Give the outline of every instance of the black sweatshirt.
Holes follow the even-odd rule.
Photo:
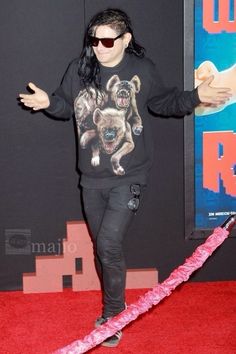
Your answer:
[[[46,110],[52,116],[59,119],[69,119],[74,116],[77,124],[79,152],[78,166],[81,173],[81,186],[88,188],[110,188],[124,184],[129,184],[133,183],[146,184],[147,177],[152,163],[153,153],[153,142],[150,124],[150,112],[164,116],[183,116],[191,112],[200,102],[196,89],[189,91],[180,91],[176,88],[164,88],[153,63],[147,58],[138,58],[134,55],[126,54],[121,63],[112,68],[100,66],[102,89],[98,92],[92,87],[86,90],[81,84],[78,74],[78,59],[73,60],[67,70],[59,87],[50,98],[50,107]]]

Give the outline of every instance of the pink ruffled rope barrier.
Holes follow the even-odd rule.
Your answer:
[[[113,335],[139,316],[149,310],[152,306],[156,305],[167,296],[169,296],[174,289],[183,282],[187,281],[192,273],[201,267],[207,259],[224,241],[228,236],[236,221],[235,216],[233,216],[226,221],[222,226],[215,229],[212,235],[209,236],[206,241],[195,250],[191,257],[187,258],[184,264],[175,269],[165,281],[160,284],[158,284],[151,290],[140,297],[138,301],[130,305],[122,312],[91,332],[90,334],[86,336],[81,340],[76,340],[67,346],[56,351],[52,354],[80,354],[85,352],[103,342],[104,340]]]

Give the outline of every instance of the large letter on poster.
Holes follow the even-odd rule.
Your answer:
[[[236,0],[234,0],[234,17],[231,21],[231,15],[230,10],[231,0],[218,0],[218,8],[216,8],[217,1],[213,0],[203,0],[203,28],[209,33],[219,33],[224,31],[229,33],[236,32]],[[215,14],[218,9],[218,18],[216,18]]]
[[[236,134],[232,132],[224,132],[205,132],[203,135],[203,187],[212,190],[213,192],[220,193],[220,179],[222,180],[225,189],[225,193],[234,197],[236,196],[236,148],[235,150],[236,142]]]

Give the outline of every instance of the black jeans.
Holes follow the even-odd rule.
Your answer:
[[[85,213],[93,241],[94,247],[95,264],[100,279],[103,292],[103,310],[102,315],[105,317],[112,317],[124,310],[125,306],[125,292],[126,266],[122,246],[122,242],[135,213],[129,209],[127,205],[130,200],[133,196],[130,190],[130,185],[124,185],[110,189],[88,189],[84,188],[82,193]]]

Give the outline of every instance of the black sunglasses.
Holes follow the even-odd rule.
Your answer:
[[[102,45],[107,48],[112,48],[114,45],[115,40],[119,39],[120,38],[125,34],[123,33],[114,38],[100,38],[93,36],[89,36],[89,44],[94,47],[97,47],[99,43],[100,40],[102,44]]]

